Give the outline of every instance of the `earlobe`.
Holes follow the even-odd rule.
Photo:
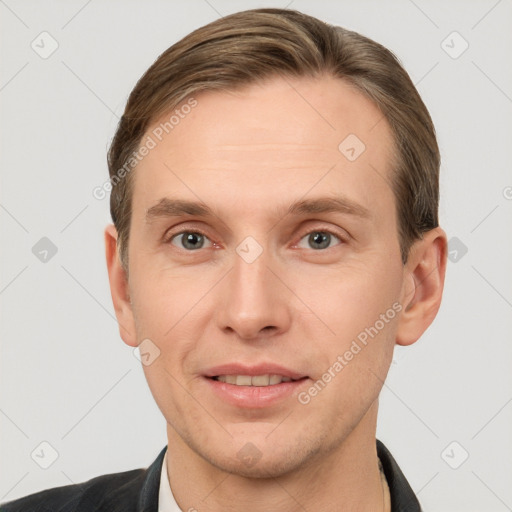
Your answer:
[[[109,224],[105,229],[104,235],[105,239],[105,248],[106,260],[112,299],[116,316],[119,326],[120,336],[127,345],[135,347],[137,343],[135,327],[131,302],[130,300],[128,282],[125,270],[122,265],[119,256],[117,246],[117,231],[113,224]]]
[[[424,234],[423,238],[415,243],[411,249],[408,262],[405,267],[404,285],[402,291],[402,303],[404,307],[399,322],[396,339],[396,343],[400,345],[409,345],[417,341],[433,321],[440,307],[444,285],[447,254],[447,238],[445,232],[440,228],[435,228]]]

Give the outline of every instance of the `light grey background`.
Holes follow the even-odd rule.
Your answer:
[[[294,8],[360,32],[384,44],[399,56],[425,100],[436,124],[443,159],[441,183],[441,222],[451,240],[445,295],[437,320],[417,345],[398,351],[382,394],[378,436],[392,451],[427,511],[512,511],[512,342],[512,244],[511,240],[512,200],[512,67],[510,63],[512,4],[510,0],[444,1],[399,0],[393,1],[222,1],[35,1],[1,0],[1,182],[0,215],[2,232],[0,290],[1,309],[0,428],[0,503],[46,488],[80,482],[97,475],[148,466],[166,443],[165,422],[149,391],[139,362],[119,337],[108,286],[102,232],[109,220],[108,199],[96,200],[91,191],[107,179],[105,153],[129,93],[138,78],[162,51],[196,27],[238,10],[266,6]],[[45,263],[34,255],[31,248],[43,237],[48,237],[59,251]],[[46,440],[60,455],[48,469],[43,469],[30,457],[33,452],[52,457]],[[46,59],[31,48],[32,40],[40,52],[51,50],[51,40],[42,33],[47,30],[60,46]],[[469,48],[456,59],[466,42]]]

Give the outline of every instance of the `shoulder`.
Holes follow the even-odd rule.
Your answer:
[[[99,476],[82,483],[57,487],[32,494],[16,500],[0,504],[0,512],[156,512],[158,507],[158,496],[161,470],[167,447],[166,445],[149,467]]]
[[[29,495],[0,505],[1,512],[112,512],[122,512],[135,511],[146,473],[145,468],[99,476],[82,483],[56,487]]]

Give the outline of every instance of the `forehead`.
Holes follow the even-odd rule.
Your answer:
[[[164,196],[223,202],[227,199],[244,201],[249,193],[254,206],[297,199],[296,194],[321,193],[351,195],[367,208],[376,202],[389,209],[392,198],[388,177],[393,144],[389,126],[378,108],[351,85],[337,78],[325,76],[321,78],[273,78],[232,91],[213,91],[201,92],[193,97],[194,102],[185,102],[153,123],[144,136],[142,143],[150,137],[155,145],[136,167],[133,205],[148,208]]]

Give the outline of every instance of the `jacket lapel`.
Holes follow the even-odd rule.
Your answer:
[[[137,507],[137,512],[158,512],[158,502],[162,465],[167,446],[162,449],[162,450],[154,462],[147,468],[145,477],[139,496]]]

